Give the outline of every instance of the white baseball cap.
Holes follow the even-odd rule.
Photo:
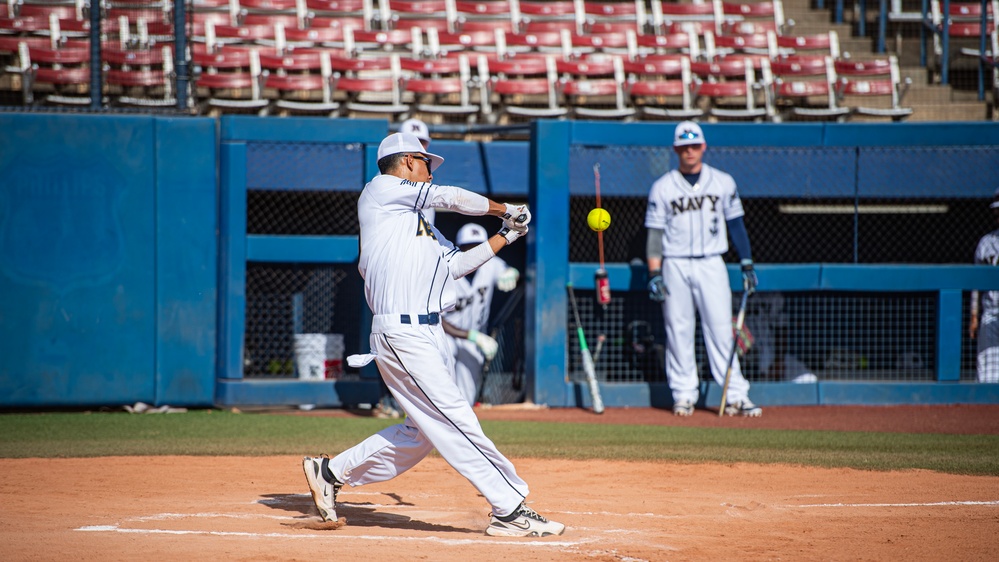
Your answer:
[[[428,126],[423,121],[413,118],[403,121],[400,126],[399,132],[406,133],[413,133],[419,140],[424,141],[429,145],[431,141]]]
[[[463,226],[458,232],[456,238],[456,242],[458,246],[462,246],[466,244],[476,244],[484,242],[488,240],[488,236],[484,227],[474,223],[470,223]]]
[[[401,153],[418,153],[423,154],[431,159],[430,172],[434,171],[445,161],[441,156],[427,152],[423,147],[417,136],[411,133],[393,133],[381,141],[377,153],[377,159],[380,160],[386,156]]]
[[[674,139],[673,146],[676,147],[689,145],[706,144],[706,140],[702,131],[699,125],[692,121],[684,121],[677,125],[674,134]]]

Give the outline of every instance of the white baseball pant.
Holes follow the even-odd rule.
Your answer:
[[[699,384],[694,344],[696,315],[695,310],[699,314],[711,373],[719,385],[723,385],[733,341],[732,310],[732,297],[727,269],[721,255],[702,258],[663,258],[663,278],[669,292],[663,304],[667,343],[666,358],[666,371],[674,402],[688,401],[695,402],[699,399]],[[731,403],[748,399],[749,382],[742,375],[738,357],[734,361],[726,400]]]
[[[345,483],[354,486],[389,480],[413,467],[435,448],[452,467],[471,482],[490,504],[495,515],[511,514],[529,493],[528,486],[517,474],[513,465],[485,435],[471,406],[459,390],[454,378],[454,361],[442,325],[401,324],[399,314],[382,314],[373,316],[370,346],[383,379],[408,418],[402,423],[386,428],[333,458],[330,463],[331,471]]]

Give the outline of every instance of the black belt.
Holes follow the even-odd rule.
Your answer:
[[[421,314],[417,316],[418,324],[427,325],[436,325],[440,323],[440,314],[436,312],[425,315]],[[410,314],[401,314],[400,319],[401,323],[408,324],[413,324]]]

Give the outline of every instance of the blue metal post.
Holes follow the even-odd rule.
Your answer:
[[[858,34],[862,37],[866,37],[866,0],[857,0],[859,3],[859,11]]]
[[[946,86],[949,82],[949,39],[950,19],[949,15],[950,11],[950,0],[943,0],[942,12],[941,16],[943,21],[941,33],[942,33],[941,78],[941,83]]]
[[[530,156],[531,184],[529,203],[535,218],[528,238],[527,261],[526,324],[528,379],[533,402],[561,406],[570,405],[569,387],[565,381],[568,365],[566,354],[567,294],[569,244],[566,234],[569,230],[569,192],[568,175],[572,125],[570,121],[535,121],[532,125]]]
[[[960,381],[961,344],[962,328],[961,322],[962,302],[962,291],[954,289],[941,290],[938,296],[937,335],[937,381]]]
[[[988,0],[981,0],[980,29],[980,43],[978,73],[978,100],[982,102],[985,98],[984,84],[985,76],[985,68],[987,37],[987,24],[988,16],[987,12],[988,4]],[[993,58],[999,58],[999,53],[992,53]],[[999,18],[999,14],[994,14],[993,18]]]
[[[884,53],[885,50],[887,15],[887,0],[879,0],[878,34],[876,50],[877,53]]]
[[[89,17],[91,28],[89,37],[90,41],[90,83],[89,88],[91,109],[100,109],[102,105],[103,92],[102,91],[102,67],[101,44],[101,10],[99,5],[91,5]]]
[[[246,277],[246,163],[247,157],[246,144],[237,142],[222,142],[220,149],[219,279],[219,307],[218,378],[223,379],[243,379],[242,351],[245,327]]]
[[[922,24],[920,27],[920,64],[925,68],[927,65],[927,54],[926,52],[927,48],[926,44],[927,40],[926,33],[926,27],[932,23],[927,21],[928,11],[928,0],[922,0],[921,6]]]
[[[188,104],[189,81],[190,81],[186,41],[186,17],[184,0],[175,0],[174,5],[174,23],[175,37],[174,66],[176,77],[176,91],[177,109],[186,111]]]

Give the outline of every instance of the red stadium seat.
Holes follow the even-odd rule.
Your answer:
[[[893,55],[885,59],[879,59],[867,62],[837,61],[833,64],[839,77],[836,89],[841,103],[851,108],[853,115],[878,118],[888,118],[894,121],[901,121],[912,115],[914,109],[901,106],[901,101],[911,83],[911,79],[902,80],[897,58]]]
[[[90,104],[89,92],[90,74],[89,62],[90,53],[88,48],[64,48],[53,49],[45,46],[31,47],[23,41],[18,44],[16,64],[10,66],[7,70],[21,76],[23,103],[27,105],[33,105],[38,94],[45,94],[45,101],[52,104],[81,106]]]
[[[139,107],[171,107],[176,105],[176,100],[173,94],[174,90],[173,51],[168,45],[160,48],[141,50],[116,50],[110,49],[102,51],[102,59],[108,67],[105,78],[111,98],[116,105]]]
[[[721,20],[714,31],[720,33],[745,35],[773,31],[779,34],[787,33],[787,23],[784,16],[782,0],[765,0],[763,1],[741,2],[721,2]]]
[[[708,102],[710,115],[717,118],[760,121],[770,117],[772,113],[769,99],[765,87],[765,81],[758,83],[756,79],[752,60],[748,58],[728,57],[712,62],[691,62],[691,70],[698,77],[697,94]]]
[[[623,61],[623,67],[628,76],[626,91],[631,97],[633,105],[643,118],[678,120],[693,119],[703,115],[703,111],[693,105],[695,89],[695,85],[690,68],[690,59],[685,55],[670,55]]]
[[[791,57],[770,62],[770,69],[773,74],[772,90],[775,107],[775,121],[781,121],[786,115],[800,118],[844,121],[850,113],[849,108],[841,107],[838,103],[835,87],[836,83],[836,73],[831,56],[821,60],[809,57],[798,59]]]
[[[247,111],[259,112],[267,108],[269,102],[262,97],[262,75],[258,51],[252,48],[233,46],[229,45],[212,52],[202,49],[193,49],[192,60],[196,70],[195,84],[199,98],[203,99],[204,110],[212,112]]]
[[[305,49],[283,54],[260,54],[261,69],[266,73],[265,88],[275,90],[277,97],[272,106],[282,115],[292,113],[319,113],[334,117],[341,105],[333,100],[332,67],[330,52],[325,50],[311,50]]]
[[[609,60],[595,62],[575,60],[569,61],[561,60],[556,62],[556,70],[562,75],[560,80],[565,101],[574,117],[623,120],[628,120],[635,116],[636,111],[630,104],[630,99],[626,97],[624,89],[625,75],[621,57],[614,57]]]
[[[508,119],[527,120],[541,118],[559,118],[567,116],[569,111],[561,102],[554,58],[549,57],[520,60],[498,60],[487,62],[485,56],[480,56],[478,64],[480,79],[488,80],[489,92],[498,99],[498,110],[495,114],[488,103],[482,108],[490,122]]]
[[[405,81],[405,91],[413,95],[414,101],[411,106],[415,112],[446,117],[462,117],[471,122],[480,113],[482,100],[486,97],[484,82],[474,86],[479,93],[479,104],[473,101],[473,86],[471,70],[467,55],[462,54],[450,60],[446,66],[432,64],[422,67],[415,76]],[[452,67],[453,62],[457,62],[457,68]]]
[[[839,60],[841,56],[838,35],[834,30],[829,32],[809,35],[774,35],[773,39],[777,47],[777,53],[771,53],[771,58],[791,56],[798,57],[812,56],[822,58],[829,56],[835,61]]]
[[[410,107],[402,102],[401,68],[398,54],[376,62],[359,59],[349,64],[351,70],[342,74],[334,73],[334,91],[344,94],[346,101],[342,104],[347,113],[362,116],[373,114],[381,114],[394,117],[409,111]],[[379,66],[383,70],[387,61],[388,71],[382,76],[369,76],[366,72],[363,78],[359,73],[363,66],[372,70]],[[344,68],[349,60],[337,58],[332,61],[333,69]]]

